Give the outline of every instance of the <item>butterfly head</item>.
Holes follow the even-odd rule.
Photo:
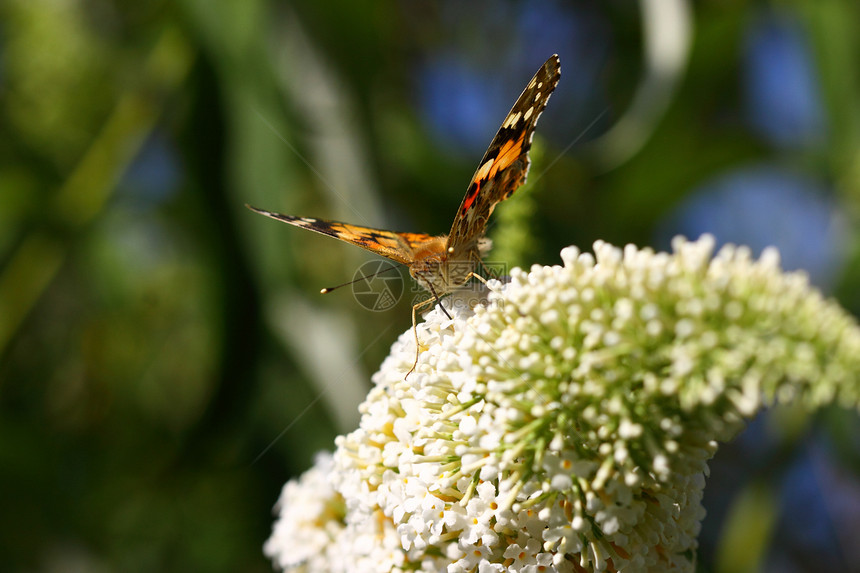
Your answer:
[[[410,275],[425,289],[439,296],[450,291],[452,287],[449,286],[446,269],[448,261],[451,255],[447,246],[447,237],[441,235],[424,244],[412,253],[413,258],[409,266]]]
[[[491,247],[490,239],[482,237],[463,248],[459,248],[448,245],[446,237],[439,237],[437,241],[420,250],[415,252],[415,258],[409,266],[411,276],[425,289],[438,296],[448,293],[460,287],[467,282],[470,276],[475,270],[477,264]]]

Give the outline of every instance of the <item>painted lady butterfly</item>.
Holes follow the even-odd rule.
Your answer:
[[[518,187],[525,182],[530,163],[528,155],[537,121],[560,78],[560,63],[557,55],[552,55],[541,67],[528,84],[501,125],[472,178],[465,196],[457,212],[449,235],[436,236],[420,233],[396,232],[365,227],[339,222],[285,215],[247,206],[252,210],[277,220],[348,242],[407,266],[412,277],[432,295],[431,301],[465,284],[474,274],[475,265],[480,263],[483,255],[489,250],[490,242],[484,235],[489,217],[497,204],[511,196]],[[418,304],[413,310],[413,326],[415,322],[415,310],[424,304]]]

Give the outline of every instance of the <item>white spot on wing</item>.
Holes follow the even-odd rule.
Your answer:
[[[508,128],[516,124],[519,120],[521,116],[521,112],[517,112],[510,115],[506,120],[502,127]]]

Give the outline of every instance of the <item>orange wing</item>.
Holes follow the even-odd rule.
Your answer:
[[[530,162],[528,156],[536,124],[560,78],[560,63],[557,55],[553,55],[542,66],[528,84],[506,117],[492,141],[471,181],[466,194],[458,210],[448,237],[448,249],[455,257],[463,251],[474,247],[475,242],[483,236],[490,214],[499,202],[510,197],[519,186],[525,182]]]
[[[421,250],[431,243],[438,240],[438,237],[421,233],[402,233],[360,226],[334,221],[285,215],[260,209],[247,205],[249,209],[273,219],[335,238],[355,245],[399,263],[410,265],[414,260],[414,253]]]

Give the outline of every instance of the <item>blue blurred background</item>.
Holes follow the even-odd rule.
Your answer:
[[[506,265],[559,262],[558,251],[571,243],[588,250],[595,239],[667,248],[672,236],[713,233],[720,242],[779,247],[785,269],[805,269],[817,286],[855,313],[860,312],[857,218],[860,178],[860,7],[855,0],[693,3],[682,0],[498,2],[328,2],[256,0],[215,4],[199,0],[1,0],[0,5],[0,431],[0,553],[3,571],[269,571],[261,551],[280,486],[358,422],[356,407],[392,341],[410,325],[408,295],[390,311],[370,312],[344,289],[321,298],[318,288],[348,281],[369,254],[265,219],[242,207],[246,202],[266,209],[402,230],[446,233],[476,164],[511,105],[539,65],[554,52],[562,59],[562,79],[538,127],[530,183],[498,211],[490,233],[499,248],[491,258]],[[813,417],[783,408],[760,417],[734,442],[723,447],[712,464],[698,562],[699,571],[860,571],[860,427],[856,413],[828,409]]]

